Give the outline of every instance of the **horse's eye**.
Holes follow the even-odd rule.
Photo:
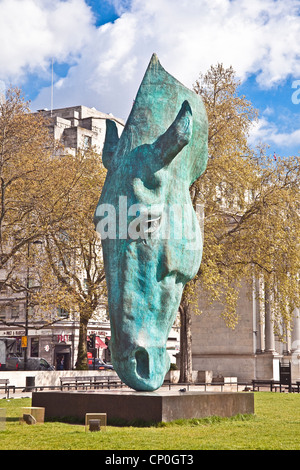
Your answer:
[[[142,227],[141,233],[141,237],[143,240],[144,244],[146,244],[146,240],[150,238],[152,238],[152,234],[154,234],[159,229],[161,221],[161,215],[157,217],[149,218],[143,222]]]
[[[161,217],[159,215],[159,217],[152,219],[147,220],[146,223],[147,229],[146,227],[145,233],[152,233],[156,231],[159,228],[160,224]]]

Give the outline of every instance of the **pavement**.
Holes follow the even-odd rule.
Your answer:
[[[9,393],[6,393],[2,390],[0,390],[0,400],[3,399],[13,399],[28,398],[32,398],[32,393],[27,391],[26,392],[21,390],[17,390],[14,394],[12,390],[9,390]],[[1,401],[0,403],[0,408],[1,406]]]

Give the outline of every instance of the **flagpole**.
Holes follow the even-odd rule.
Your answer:
[[[51,72],[51,110],[50,114],[52,117],[53,105],[53,59],[52,57]]]

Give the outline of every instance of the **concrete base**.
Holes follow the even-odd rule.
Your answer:
[[[106,413],[108,422],[121,424],[139,422],[167,422],[178,419],[201,418],[211,416],[229,417],[239,414],[254,414],[254,394],[248,392],[244,393],[230,392],[189,392],[167,391],[151,392],[117,391],[74,391],[62,392],[58,391],[32,392],[32,406],[45,408],[45,418],[64,418],[67,422],[70,417],[83,421],[86,413]]]

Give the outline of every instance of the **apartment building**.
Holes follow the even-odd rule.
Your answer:
[[[94,108],[90,108],[81,105],[72,107],[50,110],[43,109],[38,111],[44,115],[49,121],[49,129],[56,140],[62,143],[66,151],[74,153],[80,148],[84,149],[90,147],[95,147],[98,152],[101,152],[104,144],[106,125],[106,119],[114,120],[120,133],[121,133],[124,127],[124,122],[120,119],[115,117],[111,114],[106,114],[99,111]]]

